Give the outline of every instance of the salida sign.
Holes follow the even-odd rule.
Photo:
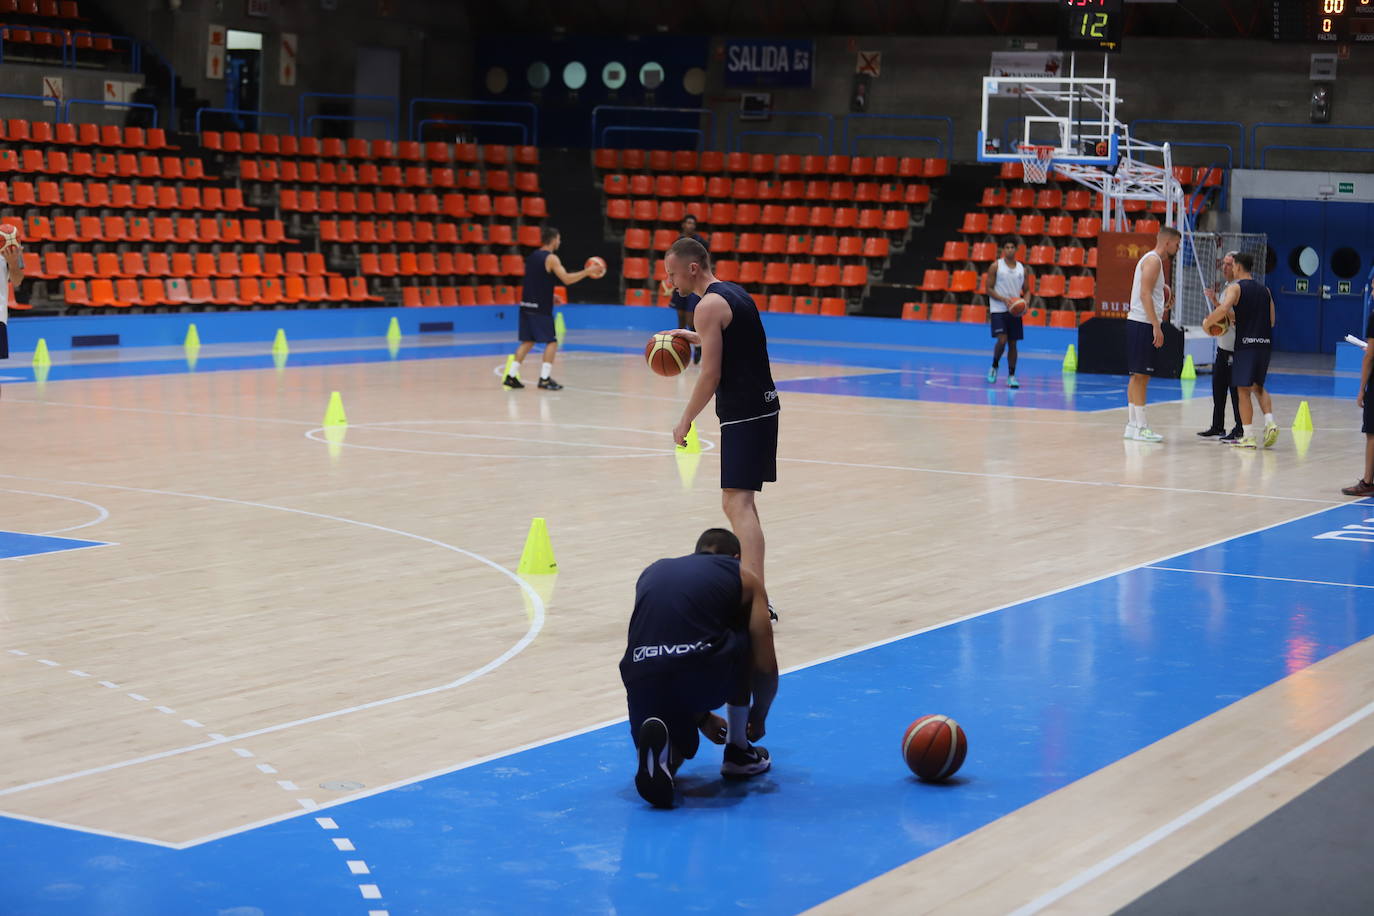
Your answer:
[[[810,88],[813,82],[814,44],[811,40],[791,39],[729,39],[724,43],[725,85],[730,88],[759,87],[777,87]]]

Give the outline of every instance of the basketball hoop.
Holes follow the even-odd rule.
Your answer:
[[[1050,145],[1041,145],[1021,144],[1018,148],[1018,153],[1023,165],[1024,180],[1028,183],[1035,183],[1042,184],[1046,182],[1053,165],[1053,155],[1056,148]]]

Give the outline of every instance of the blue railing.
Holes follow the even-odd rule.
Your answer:
[[[134,109],[146,109],[152,112],[152,127],[159,127],[159,112],[157,106],[146,103],[108,101],[100,99],[84,99],[76,98],[67,100],[63,103],[61,121],[70,121],[70,110],[73,105],[94,105],[108,107],[114,107]]]
[[[0,63],[4,62],[3,46],[7,42],[14,44],[26,44],[36,47],[45,47],[41,44],[30,42],[18,42],[8,38],[8,32],[12,30],[52,35],[56,39],[46,46],[59,48],[61,59],[60,67],[69,68],[74,66],[71,57],[71,40],[66,31],[62,29],[36,26],[8,25],[0,28],[0,54]]]
[[[742,113],[736,112],[731,120],[727,122],[727,149],[734,151],[742,151],[736,141],[745,136],[790,136],[817,137],[820,142],[819,154],[828,155],[833,151],[836,134],[836,120],[834,115],[828,113],[811,111],[781,111],[775,110],[769,112],[770,117],[815,118],[823,119],[828,127],[828,134],[772,130],[750,130],[735,134],[736,123],[741,117]]]
[[[1245,126],[1239,122],[1225,121],[1154,119],[1137,119],[1129,124],[1133,136],[1140,136],[1139,128],[1145,125],[1166,125],[1173,126],[1223,128],[1228,131],[1235,129],[1238,142],[1235,146],[1220,141],[1212,144],[1168,141],[1171,146],[1192,146],[1209,145],[1230,150],[1228,161],[1235,162],[1238,167],[1244,168],[1247,160],[1246,151]],[[1239,150],[1238,156],[1235,150]]]
[[[684,108],[607,105],[598,105],[592,109],[590,127],[591,132],[590,141],[593,147],[604,146],[604,136],[613,128],[607,127],[598,132],[598,122],[607,113],[632,113],[648,116],[681,115],[695,114],[699,116],[705,114],[708,118],[707,134],[696,130],[700,137],[699,146],[703,149],[715,149],[717,140],[716,112],[711,109],[705,108]],[[614,132],[633,132],[634,127],[647,132],[665,132],[663,125],[622,125],[614,126]]]
[[[206,106],[197,110],[194,123],[196,135],[202,133],[202,118],[205,113],[253,116],[259,118],[281,118],[286,120],[288,125],[287,134],[297,134],[295,117],[290,114],[277,112],[224,108]]]
[[[623,126],[609,126],[602,129],[602,139],[604,147],[605,138],[615,133],[672,133],[695,134],[697,138],[696,146],[699,152],[704,149],[705,139],[705,132],[698,128]]]
[[[407,134],[410,140],[422,140],[425,126],[436,123],[444,123],[461,125],[518,126],[522,129],[522,144],[539,145],[539,109],[534,103],[421,97],[410,100],[407,111]],[[528,133],[523,133],[525,126],[524,122],[480,120],[465,118],[430,118],[416,121],[416,107],[421,104],[432,106],[469,106],[514,109],[529,114]]]
[[[954,123],[952,118],[941,116],[906,115],[894,114],[864,114],[849,114],[844,117],[841,135],[843,139],[842,144],[850,156],[857,155],[857,144],[859,140],[881,140],[931,142],[936,143],[939,158],[950,158],[954,148]],[[932,121],[945,126],[944,137],[917,135],[891,134],[859,134],[851,132],[851,122],[860,120],[889,120]]]
[[[390,125],[390,140],[400,140],[400,101],[398,97],[378,95],[316,92],[304,92],[299,95],[297,123],[303,135],[309,135],[312,124],[316,121],[341,121],[379,123]],[[305,114],[306,102],[310,98],[324,99],[390,102],[393,108],[391,116],[375,115],[334,115],[316,114],[307,118]]]
[[[1250,146],[1249,163],[1264,169],[1267,152],[1271,150],[1297,150],[1313,152],[1374,152],[1370,147],[1339,147],[1304,145],[1271,145],[1260,149],[1258,136],[1261,129],[1270,128],[1323,131],[1374,131],[1374,126],[1358,125],[1318,125],[1307,123],[1262,122],[1252,125],[1250,132]]]
[[[61,105],[54,102],[53,98],[41,95],[18,94],[8,93],[0,93],[0,99],[28,100],[46,103],[52,103],[53,111],[52,122],[57,123],[61,121]]]

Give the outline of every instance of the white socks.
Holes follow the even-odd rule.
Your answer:
[[[1128,405],[1128,424],[1134,426],[1141,428],[1148,428],[1148,424],[1146,420],[1145,406]]]
[[[1276,425],[1273,414],[1271,413],[1265,413],[1264,418],[1266,426],[1271,426]]]
[[[742,749],[747,749],[749,745],[747,737],[747,725],[750,707],[746,705],[738,706],[728,704],[726,708],[727,734],[727,743],[732,744]]]
[[[545,380],[551,377],[552,363],[548,362],[543,362],[541,368],[540,380]]]

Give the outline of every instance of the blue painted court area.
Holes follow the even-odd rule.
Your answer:
[[[1374,501],[1339,507],[785,675],[767,739],[775,770],[750,782],[726,784],[717,776],[718,750],[709,744],[679,775],[685,804],[674,812],[649,809],[633,792],[633,748],[623,723],[181,851],[0,818],[0,894],[7,914],[186,913],[254,907],[268,914],[333,912],[444,913],[694,912],[742,909],[783,915],[813,906],[1037,800],[1374,633]],[[970,733],[969,758],[952,784],[922,785],[906,772],[897,748],[906,723],[930,711],[953,715]],[[364,879],[350,875],[330,841],[346,835],[372,872]],[[376,882],[382,899],[360,899],[359,880]],[[318,816],[333,818],[338,830],[320,829]]]
[[[4,531],[0,531],[0,559],[11,559],[63,551],[82,549],[91,547],[108,546],[105,542],[83,540],[44,535],[38,535]]]

